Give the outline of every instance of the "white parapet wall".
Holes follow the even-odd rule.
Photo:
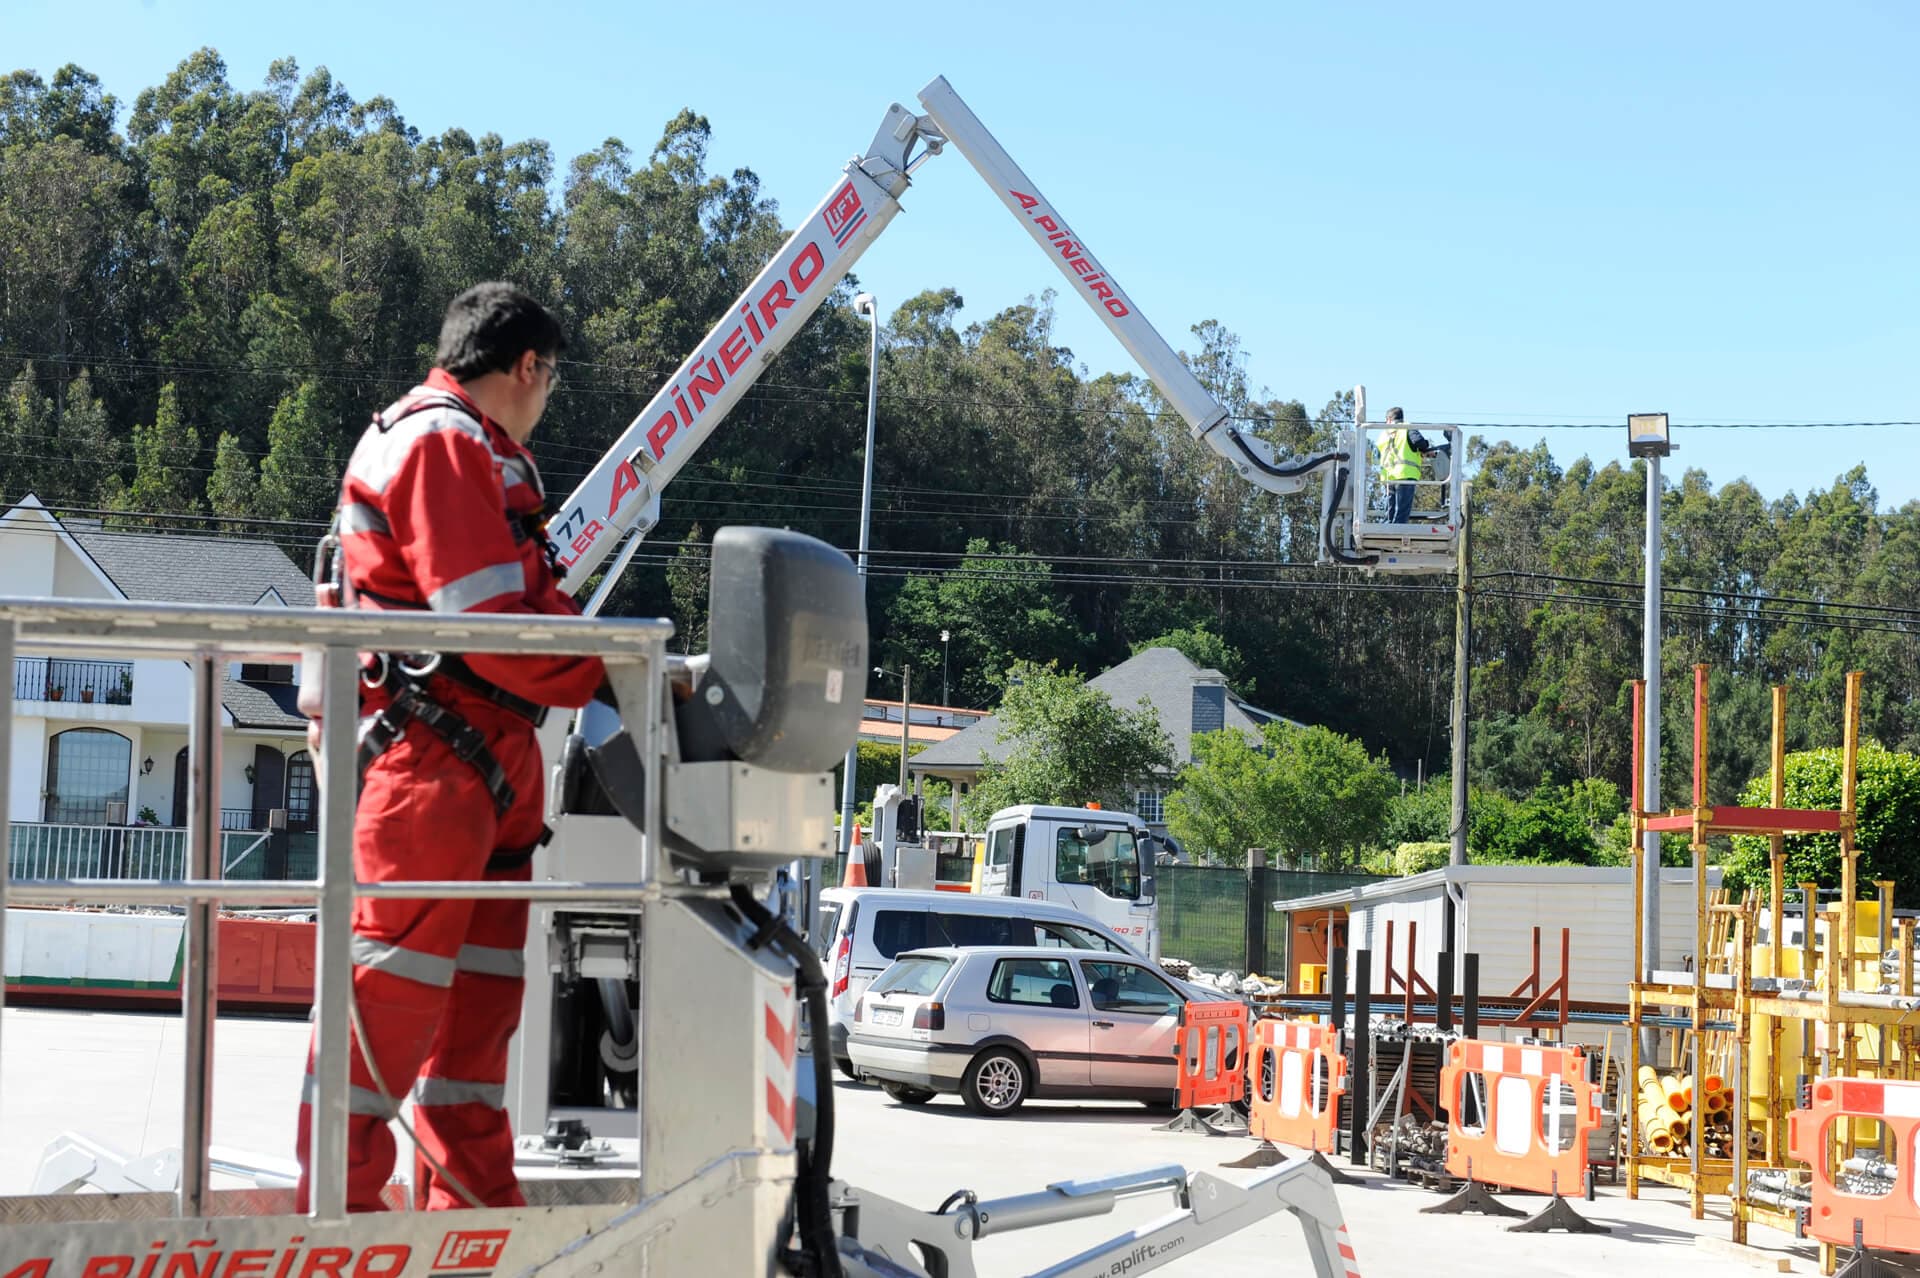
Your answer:
[[[9,985],[60,986],[108,990],[168,989],[177,986],[183,921],[179,916],[11,908],[6,911],[4,978]]]

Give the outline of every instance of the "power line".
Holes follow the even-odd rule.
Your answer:
[[[119,367],[145,372],[181,372],[198,376],[222,374],[280,379],[314,377],[335,381],[399,383],[418,376],[400,368],[389,373],[342,364],[291,364],[270,366],[204,361],[165,361],[125,355],[25,351],[9,353],[12,358],[75,367]],[[1101,404],[1084,404],[997,400],[968,396],[919,394],[883,388],[878,398],[898,403],[937,404],[1015,412],[1075,414],[1133,412],[1151,418],[1179,415],[1175,410],[1150,408],[1124,398]],[[1800,421],[1699,419],[1672,423],[1675,430],[1827,430],[1920,426],[1920,419]],[[772,402],[859,405],[866,400],[862,392],[763,380],[748,389],[747,396],[761,395]],[[1555,430],[1622,429],[1624,413],[1585,421],[1448,421],[1445,414],[1436,414],[1418,425],[1453,425],[1465,430]],[[579,390],[596,395],[634,395],[632,388],[567,379],[563,392]],[[566,367],[628,370],[625,366],[605,362],[562,358],[559,363]],[[1230,414],[1230,420],[1263,424],[1283,420],[1268,412]],[[682,367],[677,363],[670,368],[656,367],[632,375],[662,379]],[[1091,384],[1076,377],[1072,388],[1076,395],[1090,391]],[[1345,425],[1309,419],[1311,426]],[[782,391],[800,392],[782,398]]]

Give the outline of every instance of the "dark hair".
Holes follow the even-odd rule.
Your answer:
[[[1403,410],[1399,407],[1394,407],[1387,410],[1386,421],[1390,423],[1401,423],[1405,420]]]
[[[434,364],[461,381],[491,372],[508,370],[528,349],[549,360],[566,347],[564,334],[557,319],[534,299],[509,283],[495,281],[478,284],[456,297],[446,310]]]

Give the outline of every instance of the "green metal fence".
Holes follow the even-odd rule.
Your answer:
[[[1153,870],[1158,901],[1162,956],[1190,961],[1206,970],[1247,972],[1246,925],[1249,876],[1245,870],[1222,867],[1160,866]],[[1255,872],[1255,890],[1263,922],[1265,976],[1281,977],[1286,941],[1283,919],[1269,908],[1274,901],[1293,899],[1370,883],[1386,877],[1372,874],[1282,870],[1269,868]],[[834,858],[824,884],[837,885],[844,881],[844,857]]]
[[[1183,959],[1209,970],[1229,969],[1244,973],[1248,970],[1246,936],[1249,883],[1253,888],[1263,922],[1265,976],[1280,977],[1286,942],[1282,918],[1270,909],[1271,903],[1365,884],[1383,877],[1378,875],[1263,869],[1250,876],[1246,870],[1220,867],[1162,866],[1155,871],[1158,897],[1163,957]]]

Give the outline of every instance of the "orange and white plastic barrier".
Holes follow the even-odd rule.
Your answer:
[[[1811,1204],[1806,1232],[1817,1240],[1840,1246],[1858,1245],[1907,1253],[1920,1253],[1920,1187],[1909,1152],[1915,1150],[1916,1130],[1920,1128],[1920,1083],[1872,1079],[1818,1078],[1811,1085],[1811,1104],[1789,1114],[1789,1149],[1791,1156],[1812,1167]],[[1828,1150],[1828,1130],[1835,1122],[1854,1118],[1875,1120],[1883,1125],[1889,1147],[1899,1153],[1886,1164],[1893,1179],[1891,1191],[1879,1196],[1849,1192],[1834,1180]]]
[[[1241,1002],[1188,1002],[1183,1010],[1177,1036],[1178,1078],[1178,1104],[1184,1110],[1232,1104],[1245,1098],[1249,1015],[1247,1006]]]
[[[1600,1089],[1589,1081],[1585,1053],[1577,1047],[1537,1046],[1466,1040],[1453,1044],[1441,1075],[1441,1098],[1449,1113],[1447,1171],[1464,1179],[1551,1194],[1584,1193],[1588,1156],[1588,1136],[1600,1123]],[[1485,1080],[1470,1102],[1463,1091],[1473,1074]],[[1477,1126],[1466,1126],[1467,1117],[1477,1118]]]
[[[1347,1091],[1347,1059],[1339,1047],[1338,1033],[1332,1025],[1263,1018],[1255,1024],[1247,1075],[1250,1108],[1249,1133],[1254,1138],[1323,1153],[1335,1151],[1340,1101]]]

